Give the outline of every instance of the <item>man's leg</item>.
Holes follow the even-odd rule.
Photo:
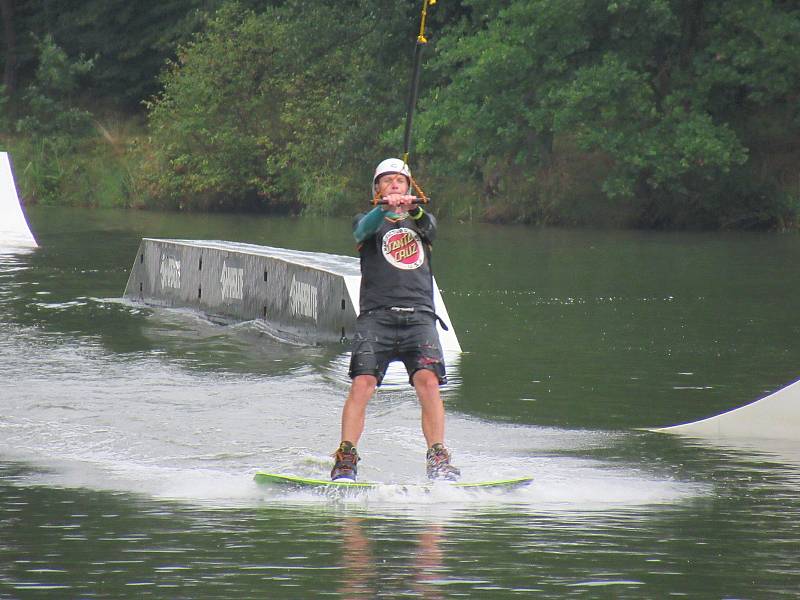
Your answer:
[[[377,378],[372,375],[358,375],[353,378],[349,394],[342,412],[341,443],[335,454],[334,466],[331,471],[331,479],[335,481],[356,481],[357,465],[360,459],[355,447],[359,440],[364,428],[366,407],[377,385]]]
[[[377,377],[370,375],[358,375],[353,378],[349,394],[342,412],[341,441],[348,441],[357,446],[364,429],[366,409],[368,403],[375,391],[377,384]]]
[[[414,373],[412,378],[420,403],[422,411],[422,427],[428,448],[426,455],[426,464],[427,474],[430,479],[458,480],[461,470],[450,464],[451,455],[444,445],[445,415],[443,402],[439,390],[439,375],[427,369],[421,369]]]
[[[427,369],[420,369],[414,373],[412,380],[421,406],[421,417],[423,434],[426,440],[428,449],[437,443],[444,444],[445,422],[445,412],[439,389],[439,378],[435,373]]]

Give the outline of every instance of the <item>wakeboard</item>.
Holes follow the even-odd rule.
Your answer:
[[[335,481],[303,477],[294,475],[271,473],[263,471],[257,471],[254,477],[255,481],[260,484],[270,485],[298,489],[336,490],[345,491],[363,491],[381,488],[396,487],[404,489],[429,491],[438,485],[445,485],[460,489],[501,490],[510,490],[526,486],[533,482],[533,477],[520,477],[508,479],[474,482],[449,481],[422,483],[389,483],[352,481]]]

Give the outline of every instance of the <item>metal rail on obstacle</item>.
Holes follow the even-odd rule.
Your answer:
[[[352,338],[358,311],[361,274],[359,260],[353,257],[215,240],[184,240],[144,238],[141,242],[124,293],[124,298],[154,306],[195,309],[212,319],[228,322],[260,320],[276,337],[290,341],[311,344],[337,343]],[[447,331],[439,325],[439,334],[444,352],[462,352],[442,298],[434,279],[434,302],[437,315],[449,326]]]

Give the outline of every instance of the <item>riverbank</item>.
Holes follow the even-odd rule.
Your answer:
[[[643,219],[641,204],[634,199],[610,199],[602,193],[600,181],[609,161],[601,156],[583,153],[565,144],[556,161],[536,171],[535,176],[509,189],[487,189],[460,178],[437,175],[427,178],[424,163],[416,177],[434,199],[431,208],[442,220],[593,228],[697,230],[763,230],[782,231],[798,229],[800,209],[800,178],[792,172],[793,166],[800,163],[800,153],[788,139],[771,144],[765,139],[754,163],[758,168],[775,172],[780,185],[753,191],[748,202],[733,209],[721,205],[721,201],[711,203],[720,210],[715,215],[690,204],[685,207],[680,217],[664,223],[657,218],[658,212],[669,208],[651,205],[652,218]],[[220,205],[197,205],[187,199],[160,197],[158,183],[152,178],[152,149],[143,117],[115,114],[93,119],[89,134],[76,138],[64,136],[38,140],[0,134],[0,145],[11,154],[21,199],[27,205],[117,208],[195,212],[269,213],[344,216],[356,213],[364,207],[357,194],[347,200],[331,204],[308,190],[303,202],[296,198],[282,198],[276,202],[255,196],[248,201],[220,201]],[[738,186],[756,185],[740,176],[731,175]],[[322,185],[317,194],[331,193],[330,188]]]
[[[141,198],[137,198],[136,183],[139,160],[135,149],[146,134],[140,118],[115,115],[110,117],[92,120],[92,127],[86,135],[78,137],[65,135],[36,138],[18,136],[0,135],[0,145],[12,156],[15,177],[21,199],[27,205],[60,206],[76,206],[102,208],[143,208],[145,204]]]

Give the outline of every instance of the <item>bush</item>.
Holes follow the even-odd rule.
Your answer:
[[[441,151],[454,159],[448,169],[469,175],[484,195],[485,216],[540,222],[572,220],[560,207],[583,205],[587,211],[576,219],[592,223],[593,204],[602,203],[616,213],[616,221],[639,227],[721,227],[736,223],[768,227],[795,219],[795,207],[796,190],[777,184],[775,169],[759,170],[761,147],[747,127],[758,113],[769,108],[784,131],[770,141],[798,135],[796,93],[800,83],[800,12],[791,3],[738,1],[684,4],[667,0],[630,0],[615,2],[540,0],[469,0],[467,17],[453,24],[438,44],[433,67],[438,81],[421,101],[419,145],[426,159]],[[607,166],[593,183],[605,198],[594,193],[583,199],[563,187],[576,180],[565,167],[575,162],[570,155],[559,154],[558,140],[573,140],[588,160],[600,156]],[[732,174],[748,174],[748,184],[731,193]],[[794,106],[793,114],[778,116],[776,108]],[[582,185],[573,192],[586,193]]]
[[[47,35],[37,43],[39,61],[34,82],[26,88],[22,95],[25,112],[15,123],[16,133],[33,138],[58,138],[61,144],[73,139],[78,139],[89,132],[92,124],[92,114],[75,106],[75,98],[81,79],[93,68],[93,60],[82,57],[72,62],[66,54],[53,40],[52,36]]]
[[[37,44],[39,58],[34,81],[22,91],[17,114],[6,117],[4,140],[14,158],[19,187],[26,202],[56,205],[127,206],[130,202],[130,160],[125,143],[100,124],[92,114],[76,105],[83,79],[93,67],[93,60],[82,58],[72,61],[50,36],[44,36]]]
[[[380,150],[379,133],[399,122],[405,94],[405,77],[400,76],[395,55],[384,47],[402,39],[392,30],[392,21],[407,18],[401,9],[393,8],[379,15],[367,0],[348,4],[317,2],[267,9],[262,13],[244,10],[233,3],[211,17],[204,33],[180,51],[178,60],[163,75],[164,91],[148,104],[150,137],[138,183],[153,204],[188,209],[221,209],[303,210],[324,214],[361,201],[368,194],[368,173]],[[385,87],[396,79],[403,82],[398,90]],[[308,23],[325,24],[311,29]]]

